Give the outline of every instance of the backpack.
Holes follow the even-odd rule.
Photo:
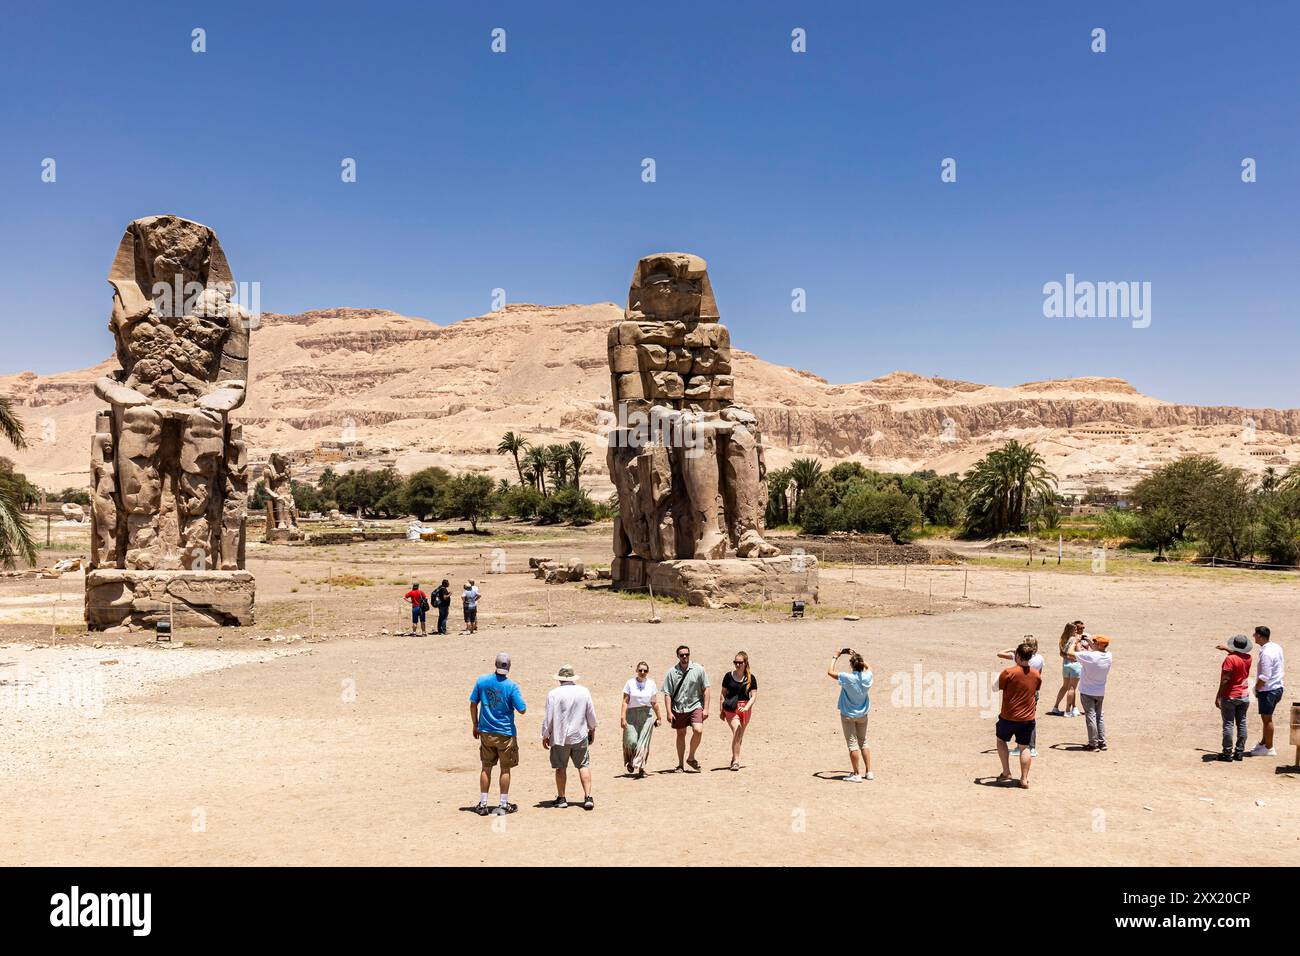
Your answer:
[[[421,592],[420,594],[419,607],[421,611],[427,612],[431,608],[427,597]]]

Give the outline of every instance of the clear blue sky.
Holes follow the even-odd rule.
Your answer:
[[[107,269],[124,225],[135,217],[170,211],[214,226],[240,280],[261,282],[263,309],[290,312],[334,306],[382,307],[444,323],[488,311],[495,286],[515,302],[623,301],[635,259],[650,251],[685,250],[707,257],[723,318],[740,348],[844,382],[901,369],[997,384],[1084,374],[1119,375],[1161,398],[1197,403],[1296,406],[1300,321],[1295,284],[1300,271],[1300,4],[1195,2],[691,3],[191,3],[10,3],[0,44],[0,261],[4,338],[0,372],[78,368],[109,355]],[[1086,280],[1152,282],[1152,325],[1134,330],[1126,319],[1045,319],[1041,286],[1070,272]],[[341,158],[357,159],[358,183],[340,182]],[[1258,183],[1241,183],[1241,158],[1257,159]],[[790,52],[792,28],[807,29],[808,53]],[[807,289],[808,312],[791,313],[791,288]],[[507,29],[507,53],[489,51],[492,28]],[[939,182],[944,157],[957,159],[958,182]],[[1107,29],[1107,53],[1091,53],[1091,29]],[[192,28],[206,29],[208,53],[191,53]],[[43,158],[57,160],[57,183],[40,182]],[[657,183],[641,182],[642,158],[657,160]]]

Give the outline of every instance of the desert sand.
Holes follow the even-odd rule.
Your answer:
[[[258,580],[257,627],[182,631],[168,648],[139,635],[81,635],[76,627],[77,580],[0,579],[0,686],[7,758],[0,772],[0,864],[460,864],[671,863],[899,865],[1220,865],[1225,854],[1255,864],[1300,862],[1300,805],[1283,716],[1277,757],[1218,764],[1219,716],[1212,706],[1222,639],[1263,622],[1295,658],[1297,575],[1112,562],[1097,575],[1082,558],[1026,570],[1020,557],[935,567],[899,568],[823,568],[821,605],[794,621],[787,606],[713,611],[659,602],[663,624],[650,625],[648,601],[571,584],[546,586],[526,572],[530,554],[607,562],[609,528],[535,530],[495,523],[490,537],[317,548],[255,545],[248,561]],[[972,672],[987,681],[1002,667],[993,655],[1031,632],[1045,644],[1044,712],[1060,683],[1052,652],[1063,621],[1076,617],[1113,638],[1115,663],[1106,697],[1109,751],[1083,753],[1084,721],[1040,716],[1039,751],[1028,792],[986,785],[998,770],[989,700],[912,699],[916,671],[951,683]],[[701,773],[675,773],[671,732],[657,730],[646,780],[624,776],[617,723],[621,687],[642,657],[660,682],[678,642],[688,643],[717,685],[735,650],[748,650],[761,687],[739,772],[729,772],[726,732],[715,714],[705,724]],[[477,746],[469,731],[467,691],[501,648],[509,650],[530,711],[519,719],[522,759],[511,788],[518,814],[483,819],[466,810],[477,800]],[[545,696],[561,663],[572,663],[594,694],[600,723],[593,752],[595,811],[550,809],[554,783],[538,733]],[[852,785],[826,665],[843,644],[862,650],[877,675],[870,719],[875,781]],[[477,637],[451,635],[408,638],[400,597],[411,578],[428,587],[441,578],[479,580],[484,594]],[[88,690],[91,706],[18,706],[18,693],[59,686]],[[50,639],[49,606],[63,592],[60,636]],[[493,557],[505,559],[505,574],[484,574]],[[1251,708],[1252,745],[1260,723]]]

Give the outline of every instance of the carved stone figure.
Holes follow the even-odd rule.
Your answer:
[[[94,490],[91,570],[87,577],[87,621],[92,627],[147,623],[160,615],[160,607],[178,610],[179,623],[247,623],[252,621],[253,577],[243,570],[247,459],[237,425],[230,424],[229,413],[243,403],[246,389],[249,316],[232,300],[234,281],[219,241],[208,226],[165,214],[131,222],[124,235],[107,278],[114,291],[109,329],[114,335],[120,369],[96,382],[94,391],[112,410],[99,415],[91,450]]]
[[[288,460],[278,452],[272,452],[263,473],[266,497],[266,538],[267,542],[302,539],[302,535],[298,528],[299,513],[293,498],[291,473]]]
[[[762,521],[767,498],[763,447],[754,415],[735,404],[728,329],[721,325],[704,259],[686,253],[664,253],[641,258],[633,277],[624,319],[609,331],[608,344],[612,399],[617,422],[609,435],[607,463],[619,497],[620,512],[615,521],[613,577],[617,586],[642,587],[651,562],[720,560],[732,552],[740,559],[766,559],[780,552],[763,537]]]

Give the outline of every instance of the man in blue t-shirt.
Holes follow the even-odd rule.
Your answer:
[[[519,687],[509,676],[510,656],[504,651],[495,656],[495,672],[483,675],[476,680],[469,698],[473,737],[480,741],[480,800],[476,809],[479,814],[485,816],[489,814],[488,801],[492,768],[499,763],[500,803],[495,812],[499,815],[517,812],[518,807],[508,801],[511,771],[519,762],[514,714],[526,713],[526,705]]]

